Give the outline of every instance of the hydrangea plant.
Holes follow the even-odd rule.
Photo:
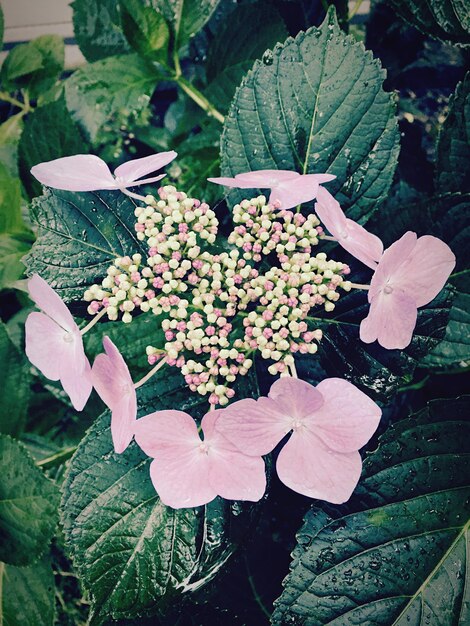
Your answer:
[[[4,466],[0,486],[0,621],[10,624],[179,625],[395,624],[463,624],[468,616],[468,398],[458,397],[469,361],[467,304],[469,171],[468,78],[464,72],[468,30],[460,4],[449,11],[442,1],[374,3],[366,28],[353,18],[361,3],[347,9],[347,2],[217,1],[74,0],[75,37],[88,62],[63,75],[63,41],[49,36],[13,47],[2,68],[0,97],[8,119],[0,126],[0,250],[0,353],[4,362],[0,444]],[[420,30],[401,25],[399,15]]]

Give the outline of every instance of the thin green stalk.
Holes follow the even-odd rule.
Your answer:
[[[69,459],[73,455],[77,448],[77,446],[72,446],[63,449],[56,453],[37,462],[37,465],[44,469],[48,469],[55,466],[63,463]]]
[[[225,118],[205,96],[195,87],[181,75],[180,76],[177,72],[174,77],[175,81],[185,93],[209,115],[213,117],[223,125]]]
[[[349,20],[347,21],[351,21],[358,11],[363,1],[364,0],[356,0],[356,3],[352,11],[349,16]]]

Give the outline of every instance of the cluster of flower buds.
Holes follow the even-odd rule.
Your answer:
[[[315,215],[306,216],[287,210],[278,210],[277,203],[267,204],[264,196],[246,200],[234,208],[235,228],[228,241],[238,246],[229,252],[214,254],[210,249],[216,238],[218,224],[215,214],[208,205],[188,197],[170,185],[158,189],[158,200],[153,196],[145,196],[145,205],[135,208],[137,238],[148,245],[148,255],[145,259],[139,254],[115,259],[101,285],[93,285],[84,294],[90,314],[96,314],[104,307],[109,319],[116,320],[122,313],[122,320],[128,324],[137,311],[163,315],[164,346],[147,345],[147,359],[153,366],[164,354],[167,364],[180,368],[191,390],[207,396],[211,404],[226,405],[234,395],[233,384],[238,376],[246,374],[252,366],[254,352],[274,362],[268,370],[274,374],[287,372],[296,352],[313,354],[323,333],[307,318],[312,308],[321,306],[328,312],[333,310],[341,288],[348,290],[351,286],[343,277],[350,271],[346,265],[327,259],[323,252],[311,257],[311,248],[318,243],[319,223]],[[263,273],[253,265],[270,252],[276,253],[279,265]]]
[[[280,210],[279,203],[267,204],[265,196],[261,195],[250,200],[245,200],[233,207],[233,220],[236,226],[230,235],[228,241],[243,250],[243,258],[257,262],[274,251],[279,255],[290,254],[297,252],[311,253],[312,246],[318,245],[318,235],[322,233],[319,221],[315,214],[311,214],[306,217],[301,214],[288,210]]]

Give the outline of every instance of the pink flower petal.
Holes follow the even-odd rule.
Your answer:
[[[409,231],[385,250],[378,266],[372,278],[368,296],[369,302],[371,302],[375,295],[380,292],[385,285],[391,280],[401,264],[407,259],[416,245],[417,239],[416,233]]]
[[[297,172],[286,170],[260,170],[256,171],[239,174],[232,178],[227,177],[209,178],[208,181],[229,187],[242,188],[260,188],[262,189],[276,187],[280,182],[299,178],[301,176]]]
[[[404,349],[411,341],[417,318],[417,309],[414,300],[402,290],[396,288],[390,293],[379,293],[372,300],[368,316],[360,324],[360,339],[367,344],[377,340],[382,347],[389,349]]]
[[[259,456],[247,456],[216,430],[214,426],[223,411],[215,410],[207,414],[202,421],[202,427],[204,434],[204,441],[209,447],[209,470],[208,479],[210,484],[219,496],[227,499],[257,501],[261,499],[266,489],[266,480],[264,460]]]
[[[285,416],[278,406],[277,402],[269,398],[262,397],[257,400],[245,399],[235,402],[225,409],[221,410],[215,426],[216,430],[225,437],[243,453],[252,456],[257,456],[268,454],[292,428],[290,418]]]
[[[310,429],[331,449],[343,453],[347,453],[359,450],[368,442],[378,427],[381,416],[381,409],[364,393],[351,383],[339,378],[330,378],[324,380],[317,385],[316,390],[322,394],[324,403],[314,414]]]
[[[147,175],[160,169],[172,161],[177,157],[177,153],[174,151],[168,151],[128,161],[115,168],[114,175],[127,182],[127,184],[133,183],[143,176]]]
[[[190,508],[204,505],[213,500],[217,495],[216,491],[212,488],[208,481],[208,473],[209,469],[207,457],[200,454],[198,450],[184,450],[178,458],[170,451],[165,450],[151,463],[150,470],[151,479],[157,493],[164,504],[176,509],[183,508]]]
[[[383,251],[383,245],[381,240],[376,236],[368,232],[365,228],[346,217],[339,204],[327,190],[320,186],[317,197],[317,202],[315,205],[315,211],[327,230],[337,239],[339,244],[347,251],[370,268],[375,269],[377,263],[381,258]]]
[[[447,244],[434,236],[423,236],[418,238],[414,247],[409,254],[397,268],[390,281],[403,289],[415,300],[417,308],[423,306],[432,301],[443,288],[455,266],[455,256]]]
[[[108,337],[104,337],[103,343],[106,353],[98,355],[93,364],[91,375],[93,384],[98,394],[111,411],[111,431],[116,453],[121,453],[127,448],[134,434],[137,410],[137,401],[134,385],[125,361],[114,344]]]
[[[344,503],[349,499],[360,478],[362,463],[358,452],[347,453],[343,454],[330,449],[314,434],[305,428],[294,433],[282,449],[277,460],[276,468],[280,480],[291,489],[306,496],[323,500],[336,504]]]
[[[152,177],[144,179],[139,180],[132,183],[133,184],[130,183],[126,186],[136,186],[144,184],[147,184],[159,181],[164,178],[165,178],[167,174],[165,173],[154,177]]]
[[[42,313],[33,312],[28,316],[25,327],[25,351],[28,358],[49,380],[60,380],[65,391],[69,396],[75,409],[81,412],[91,392],[90,366],[84,351],[82,339],[78,329],[69,333],[48,316]]]
[[[161,449],[166,448],[174,449],[177,454],[179,450],[188,449],[200,444],[201,442],[195,421],[187,413],[177,410],[166,410],[155,412],[137,420],[135,427],[135,437],[136,441],[141,448],[148,456],[155,457],[160,453]]]
[[[51,380],[59,380],[60,376],[60,363],[63,353],[66,349],[62,338],[65,332],[62,328],[57,325],[53,320],[43,313],[33,312],[27,318],[25,326],[25,351],[27,356],[31,363],[43,373],[45,377]]]
[[[80,154],[74,156],[64,157],[36,165],[30,170],[39,182],[50,187],[71,191],[91,191],[103,189],[116,189],[117,187],[115,179],[105,162],[95,155],[91,155]]]
[[[180,411],[169,410],[153,413],[137,421],[135,437],[138,444],[144,452],[155,458],[150,469],[152,482],[163,503],[174,508],[196,507],[207,503],[217,496],[216,490],[209,484],[209,470],[210,464],[209,457],[203,448],[204,445],[199,436],[195,422],[189,415]]]
[[[78,328],[69,310],[58,294],[49,286],[47,282],[35,273],[28,281],[28,289],[30,297],[37,306],[47,315],[64,329],[68,331],[72,331]]]
[[[291,421],[310,417],[318,411],[324,402],[322,395],[315,387],[305,381],[296,378],[288,377],[283,377],[274,382],[269,391],[268,397],[275,401],[280,412]]]
[[[320,181],[331,180],[336,177],[325,174],[321,175],[313,174],[307,174],[305,175],[300,175],[296,178],[278,182],[272,189],[271,194],[269,199],[269,203],[279,202],[282,209],[289,209],[298,205],[316,198],[319,188]]]
[[[79,331],[70,334],[73,338],[67,348],[67,353],[62,356],[60,362],[60,380],[64,390],[69,396],[75,409],[80,412],[84,407],[91,393],[92,389],[91,369],[89,361],[85,354],[82,338]]]

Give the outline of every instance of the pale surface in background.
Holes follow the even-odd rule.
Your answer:
[[[72,11],[69,5],[70,0],[0,0],[3,9],[5,20],[5,34],[4,39],[5,43],[24,42],[45,34],[55,34],[65,38],[73,38]],[[65,68],[72,68],[84,62],[84,58],[76,45],[66,45],[65,52]],[[7,53],[3,52],[0,56],[0,64]]]
[[[73,38],[72,10],[69,4],[72,0],[0,0],[5,15],[5,43],[24,42],[46,34],[56,34],[64,38]],[[77,46],[67,44],[65,50],[65,68],[73,68],[83,63],[84,59]],[[364,0],[361,5],[356,15],[363,15],[368,13],[370,9],[370,0]],[[356,4],[356,0],[350,0],[349,5],[349,11],[353,10]],[[0,64],[6,56],[6,52],[1,52],[0,57]]]

